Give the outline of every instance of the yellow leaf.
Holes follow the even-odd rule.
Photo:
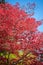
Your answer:
[[[24,54],[23,50],[19,50],[18,52],[20,57]]]

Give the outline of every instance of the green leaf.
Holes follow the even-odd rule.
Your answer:
[[[16,59],[17,58],[16,54],[10,54],[9,58],[12,59]]]

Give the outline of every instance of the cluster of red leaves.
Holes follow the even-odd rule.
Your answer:
[[[31,51],[36,51],[37,53],[37,49],[40,53],[40,51],[43,52],[43,33],[38,32],[37,27],[42,24],[41,23],[40,21],[38,22],[34,19],[36,18],[29,18],[29,16],[26,12],[25,14],[25,11],[21,10],[23,9],[20,9],[18,5],[15,5],[13,6],[9,4],[5,3],[6,4],[0,4],[0,50],[4,50],[15,53],[15,50],[19,50],[24,49],[22,50],[29,49]]]

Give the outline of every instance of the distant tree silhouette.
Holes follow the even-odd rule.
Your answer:
[[[0,0],[0,3],[5,3],[5,0]]]

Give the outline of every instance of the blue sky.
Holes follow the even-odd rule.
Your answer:
[[[15,2],[17,2],[22,6],[27,4],[28,2],[33,3],[35,2],[36,4],[35,13],[33,17],[34,17],[38,20],[39,20],[43,19],[43,0],[6,0],[6,2],[8,2],[13,5],[17,3]],[[43,25],[39,27],[38,26],[39,31],[42,31],[43,33]]]

